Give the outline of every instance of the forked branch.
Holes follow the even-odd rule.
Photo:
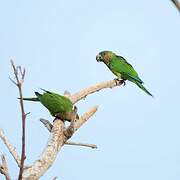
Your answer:
[[[25,151],[25,122],[27,114],[25,113],[23,104],[22,85],[24,81],[25,73],[25,68],[23,71],[21,67],[16,67],[12,60],[10,65],[12,65],[15,77],[15,80],[11,79],[12,82],[18,87],[20,99],[20,104],[22,116],[22,146],[21,161],[14,148],[10,144],[6,138],[3,139],[3,131],[1,131],[1,138],[6,145],[16,161],[19,167],[20,165],[19,179],[27,179],[31,180],[40,178],[47,170],[53,163],[57,155],[61,148],[64,144],[73,145],[84,146],[93,148],[97,148],[97,146],[92,144],[87,144],[67,141],[90,117],[94,115],[98,108],[97,106],[93,107],[77,120],[66,129],[63,121],[59,119],[55,119],[52,125],[48,123],[44,125],[51,131],[49,140],[40,157],[34,162],[32,166],[25,168],[24,169]],[[124,82],[120,80],[109,80],[111,81],[102,82],[84,89],[72,95],[69,93],[64,93],[74,104],[80,100],[91,94],[106,88],[112,88],[120,85]],[[65,132],[68,132],[69,134],[67,137]]]
[[[64,143],[66,137],[64,135],[64,122],[60,120],[56,119],[54,121],[52,130],[50,134],[50,138],[44,150],[39,159],[37,159],[31,167],[24,170],[23,177],[23,179],[28,179],[33,180],[37,179],[42,176],[53,163],[57,155]],[[75,129],[77,130],[97,111],[97,107],[93,107],[80,118],[81,123],[75,124]]]
[[[24,108],[23,99],[22,86],[24,82],[25,74],[25,69],[22,70],[21,66],[15,66],[14,62],[13,61],[12,59],[11,61],[11,65],[13,69],[14,77],[15,75],[15,79],[14,81],[11,77],[10,80],[17,86],[19,93],[19,98],[20,96],[19,101],[21,110],[22,124],[22,142],[21,159],[21,163],[19,173],[18,180],[21,180],[22,178],[22,176],[24,168],[24,162],[26,157],[25,152],[25,130],[26,118],[27,114],[25,112]]]
[[[85,143],[77,142],[69,141],[67,141],[63,144],[68,145],[80,146],[87,147],[92,148],[93,149],[98,147],[94,144]],[[45,127],[46,127],[49,132],[51,132],[53,127],[53,126],[48,120],[41,118],[40,120]]]

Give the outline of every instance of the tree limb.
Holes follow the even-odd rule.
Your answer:
[[[31,167],[24,170],[23,175],[23,180],[35,180],[42,176],[53,163],[57,155],[61,148],[64,144],[65,139],[64,132],[64,122],[58,119],[57,119],[53,121],[53,126],[52,130],[50,134],[50,138],[43,152],[40,157],[40,158],[37,159]],[[74,128],[75,126],[75,130],[77,130],[97,111],[97,107],[93,107],[87,112],[76,122],[75,123]],[[80,121],[80,123],[77,122]]]
[[[52,129],[53,127],[54,126],[50,123],[51,122],[43,118],[41,118],[40,121],[47,129],[50,133]]]
[[[94,144],[83,143],[77,142],[68,141],[64,143],[67,145],[71,145],[80,146],[88,147],[93,149],[97,149],[97,146]]]
[[[50,139],[49,139],[45,148],[40,157],[35,161],[31,167],[23,171],[23,179],[26,180],[36,180],[44,174],[47,170],[53,163],[56,157],[61,146],[63,145],[64,141],[64,133],[63,135],[64,127],[64,122],[60,120],[56,119],[53,124],[53,128],[50,135]]]
[[[11,179],[10,176],[9,172],[8,167],[5,156],[2,154],[1,157],[1,161],[2,161],[0,165],[0,173],[4,175],[6,179],[6,180],[10,180]]]
[[[70,141],[66,141],[65,144],[66,145],[70,145],[81,146],[93,148],[97,148],[98,147],[94,144],[83,143]],[[51,132],[51,131],[53,127],[53,126],[48,120],[41,118],[40,120],[45,127],[46,127],[49,132]]]
[[[100,83],[97,84],[84,89],[76,93],[69,97],[70,99],[73,103],[74,104],[80,100],[86,97],[91,94],[106,88],[112,88],[117,86],[121,86],[119,85],[123,84],[123,81],[115,79],[116,80],[111,80]]]
[[[23,180],[31,180],[40,178],[49,168],[53,163],[57,155],[61,148],[65,143],[74,133],[76,131],[92,116],[94,115],[98,108],[96,105],[95,107],[93,107],[76,121],[75,121],[73,125],[71,124],[68,128],[64,131],[65,127],[64,122],[59,119],[55,119],[53,123],[53,127],[47,123],[47,128],[51,129],[52,128],[50,135],[50,137],[44,150],[39,158],[34,162],[32,166],[25,169],[24,167],[22,177]],[[78,92],[71,96],[69,93],[66,93],[66,96],[69,96],[70,99],[73,103],[74,104],[88,95],[103,89],[106,88],[112,88],[121,85],[123,82],[120,80],[111,80],[109,81],[103,82],[87,88]],[[78,145],[94,148],[96,148],[96,145],[79,143],[70,142],[66,142],[69,144]],[[70,136],[66,137],[64,134],[65,131],[67,132],[66,130],[70,130]],[[14,74],[16,75],[17,74],[17,70],[15,68]],[[19,101],[21,102],[22,95]]]
[[[0,137],[3,142],[6,146],[11,154],[15,160],[19,168],[21,165],[21,161],[19,156],[16,151],[16,148],[10,143],[8,139],[5,135],[2,129],[0,127]]]
[[[81,116],[79,120],[75,122],[74,129],[74,131],[76,131],[86,122],[87,122],[88,119],[95,114],[98,109],[98,106],[93,106],[95,107],[90,108],[90,110],[86,112],[83,116]]]

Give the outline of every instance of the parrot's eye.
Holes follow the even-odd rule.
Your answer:
[[[102,59],[103,59],[101,55],[97,55],[96,58],[97,61],[102,61]]]

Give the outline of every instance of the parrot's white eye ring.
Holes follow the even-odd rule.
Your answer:
[[[101,61],[103,59],[101,55],[97,55],[96,58],[97,61]]]
[[[98,59],[101,60],[102,58],[102,56],[100,55],[98,55]]]

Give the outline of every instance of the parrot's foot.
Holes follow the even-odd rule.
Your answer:
[[[123,85],[124,87],[126,84],[126,83],[124,79],[122,79],[121,82]]]
[[[122,82],[122,80],[117,78],[114,79],[114,80],[116,84],[116,86],[120,85]]]

